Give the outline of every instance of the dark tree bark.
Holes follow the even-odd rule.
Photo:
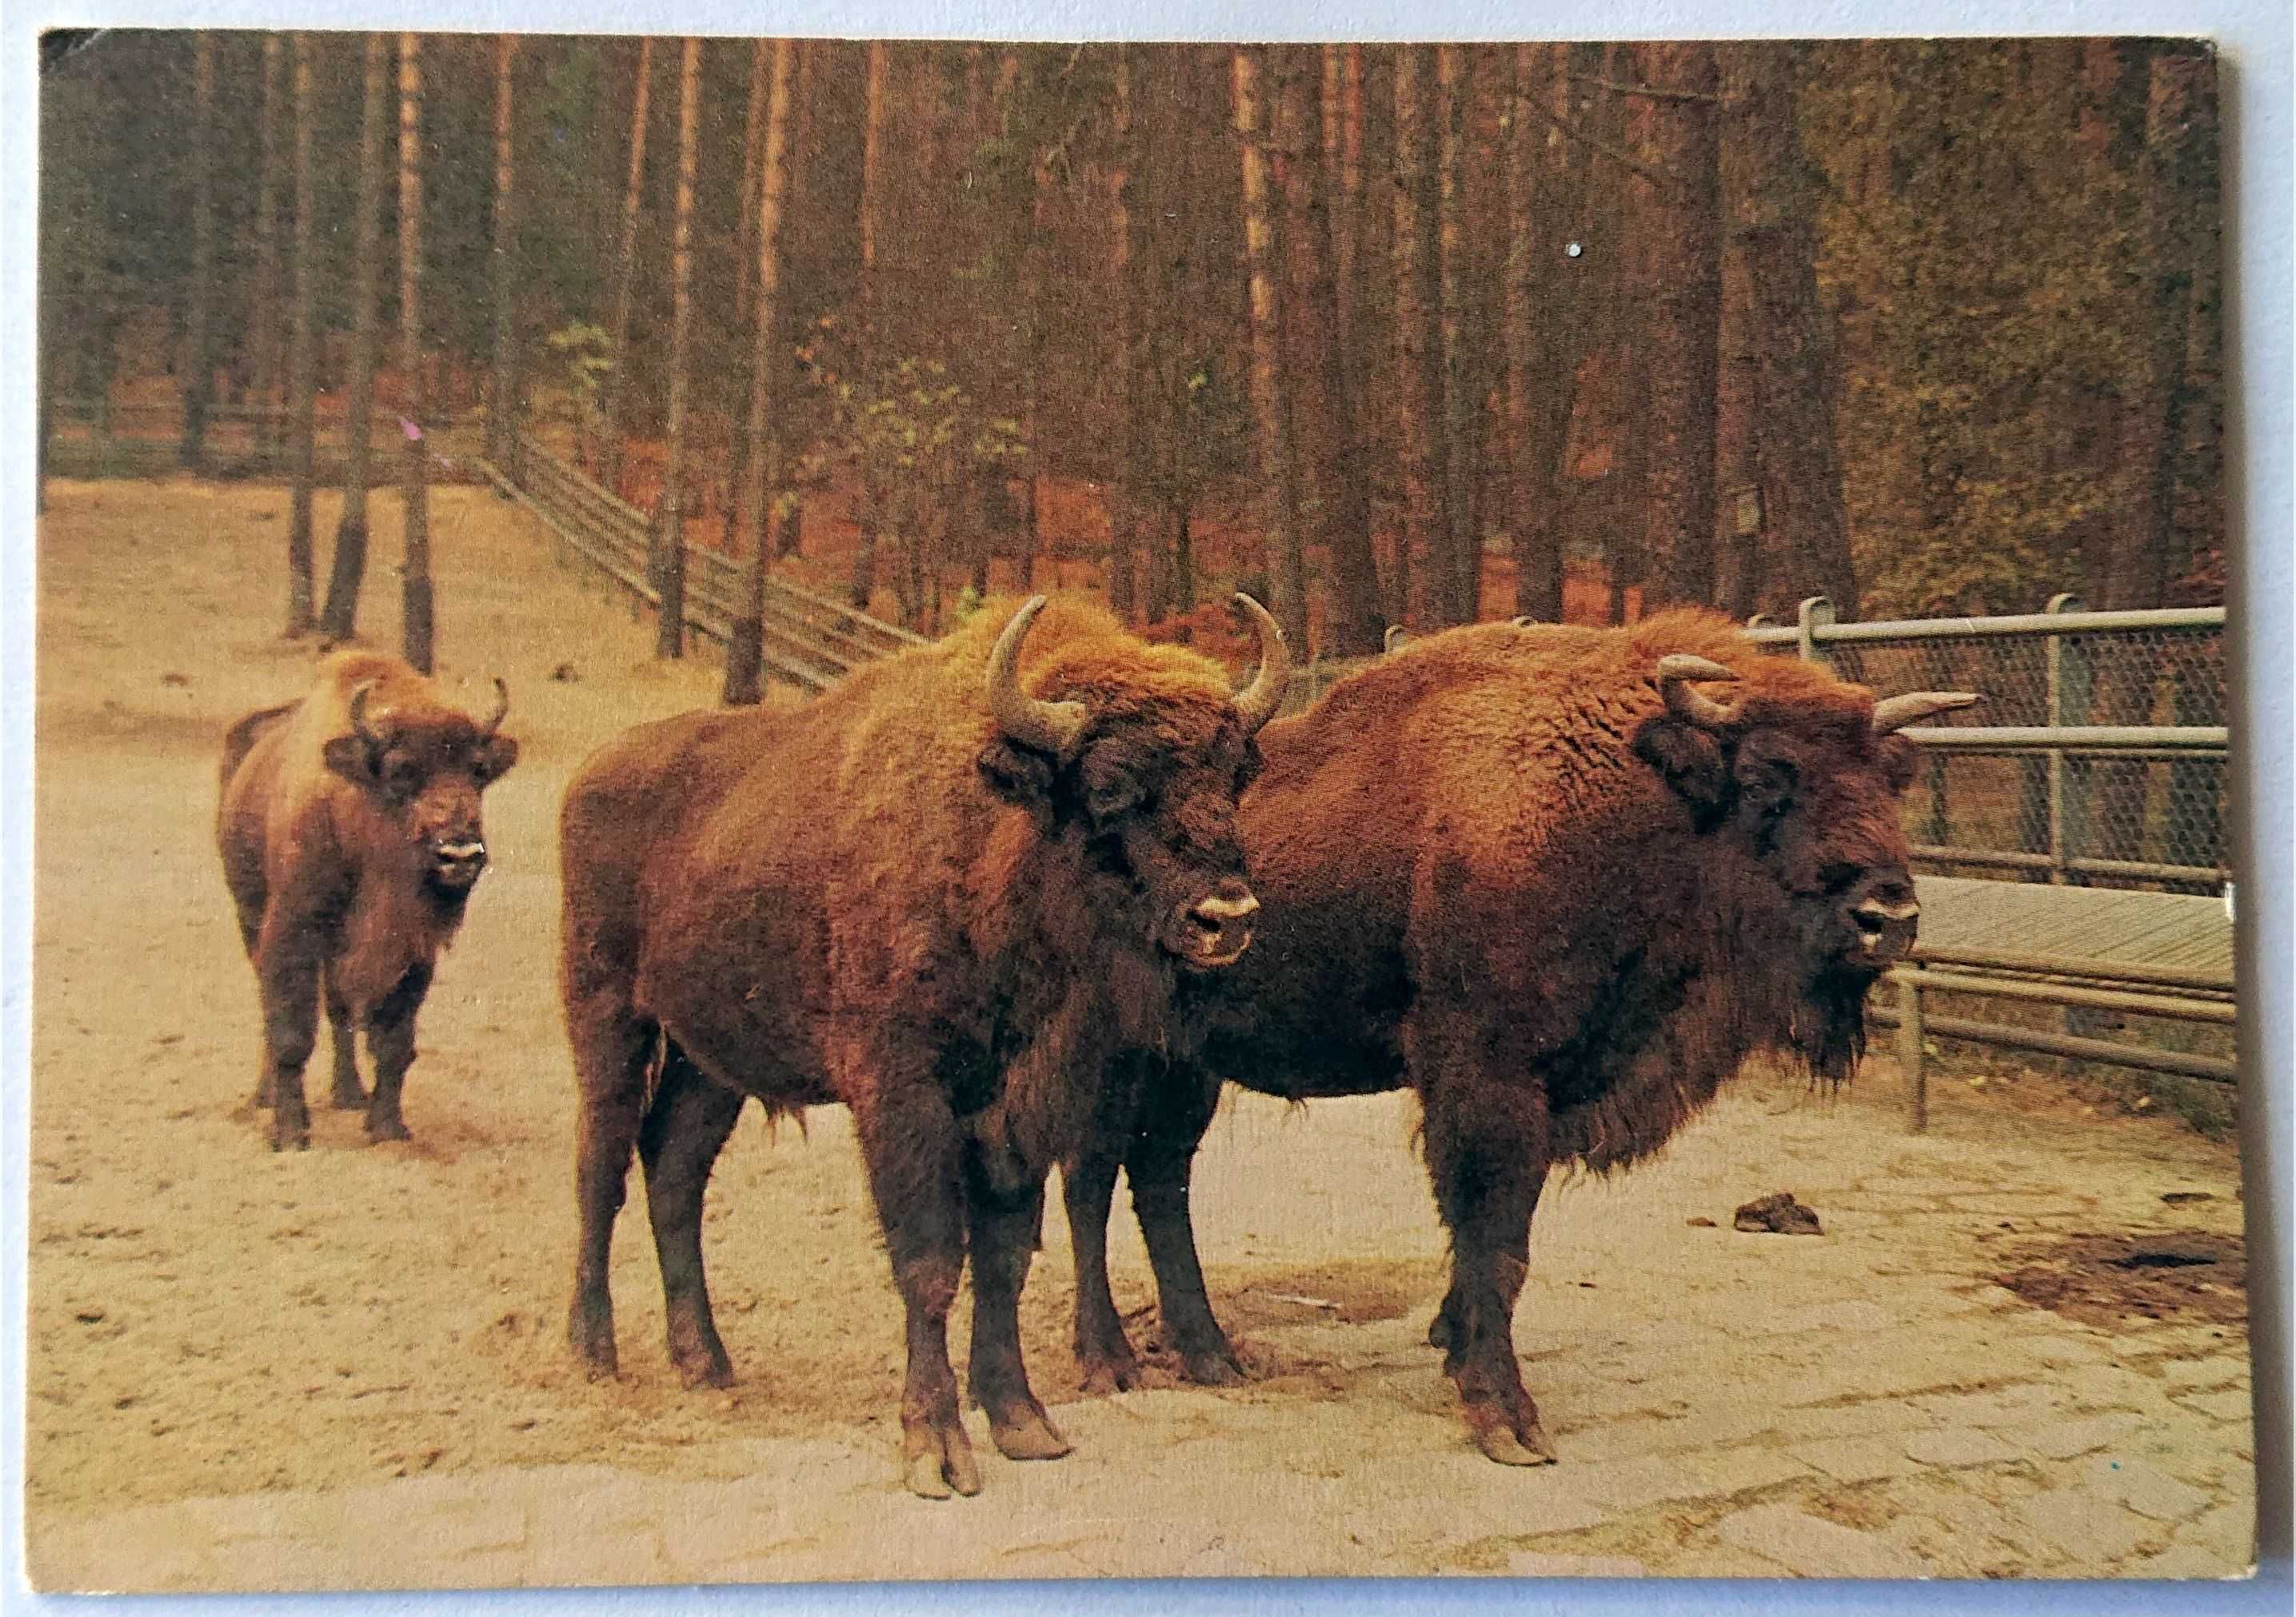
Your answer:
[[[1641,357],[1649,379],[1650,490],[1647,506],[1645,612],[1665,602],[1710,603],[1713,594],[1715,410],[1719,332],[1720,244],[1716,127],[1719,84],[1713,46],[1702,43],[1668,42],[1642,46],[1643,82],[1664,93],[1652,99],[1647,113],[1652,165],[1673,179],[1650,187],[1651,300],[1648,350]]]
[[[425,406],[422,364],[421,291],[422,201],[420,34],[400,34],[399,185],[398,240],[400,253],[400,342],[406,420],[402,467],[404,545],[402,597],[404,656],[416,669],[428,675],[433,669],[433,602],[427,504],[427,444],[423,438]]]
[[[281,350],[279,323],[282,286],[279,239],[279,197],[282,167],[280,131],[287,92],[283,75],[285,36],[275,33],[265,36],[262,49],[261,152],[255,225],[257,267],[245,329],[250,360],[252,401],[261,409],[255,441],[267,448],[275,448],[279,440]]]
[[[1514,48],[1507,153],[1508,239],[1504,315],[1512,511],[1507,516],[1517,562],[1515,601],[1511,613],[1554,623],[1562,620],[1563,570],[1558,523],[1554,521],[1555,487],[1571,389],[1567,374],[1559,374],[1564,312],[1554,292],[1561,246],[1539,206],[1545,201],[1550,213],[1562,211],[1551,181],[1550,143],[1559,144],[1545,112],[1556,111],[1558,96],[1567,104],[1567,45],[1520,44]]]
[[[1280,79],[1276,101],[1276,147],[1283,153],[1284,232],[1289,333],[1304,343],[1305,352],[1287,356],[1289,372],[1302,383],[1314,375],[1316,408],[1300,409],[1304,387],[1293,386],[1295,450],[1316,473],[1327,505],[1324,534],[1331,561],[1332,587],[1325,622],[1325,654],[1340,656],[1371,655],[1381,648],[1385,625],[1372,536],[1368,469],[1358,440],[1355,402],[1341,332],[1338,232],[1329,198],[1330,171],[1324,155],[1339,151],[1337,119],[1326,119],[1321,140],[1309,104],[1316,93],[1304,61],[1292,61]],[[1334,79],[1326,57],[1325,85]]]
[[[773,41],[769,110],[759,163],[755,236],[757,261],[752,309],[747,431],[750,442],[742,495],[737,505],[750,525],[743,610],[729,644],[724,701],[729,705],[752,704],[759,700],[764,603],[770,563],[779,551],[780,502],[777,497],[781,455],[775,398],[777,368],[772,361],[783,303],[782,234],[791,177],[789,132],[794,69],[802,46],[786,38]]]
[[[1231,54],[1234,120],[1242,152],[1242,194],[1251,334],[1250,384],[1259,470],[1264,498],[1263,522],[1274,612],[1292,645],[1305,653],[1309,644],[1303,548],[1299,526],[1299,478],[1290,440],[1290,408],[1282,352],[1281,316],[1277,303],[1277,257],[1268,200],[1268,178],[1259,62],[1256,51],[1238,47]]]
[[[672,261],[673,321],[666,435],[666,467],[653,525],[659,592],[657,656],[682,658],[685,641],[686,436],[690,390],[692,305],[692,241],[698,152],[701,40],[688,36],[683,42],[680,80],[679,136]]]
[[[1745,337],[1755,390],[1749,413],[1755,475],[1762,508],[1760,543],[1771,563],[1747,599],[1778,610],[1811,593],[1826,595],[1844,619],[1857,616],[1858,603],[1835,428],[1843,381],[1836,317],[1817,288],[1818,217],[1825,183],[1797,138],[1793,46],[1742,45],[1731,51],[1723,174],[1732,244],[1745,268]]]
[[[1426,47],[1398,46],[1394,63],[1396,144],[1393,245],[1396,348],[1395,439],[1402,470],[1403,531],[1398,552],[1398,594],[1407,618],[1414,605],[1425,616],[1442,622],[1447,616],[1446,546],[1437,538],[1440,493],[1448,484],[1444,457],[1442,349],[1438,256],[1432,226],[1434,165],[1427,96]],[[1413,573],[1424,564],[1429,580],[1413,601]]]
[[[214,360],[211,308],[215,294],[214,123],[215,41],[212,32],[201,31],[196,37],[194,64],[195,120],[193,136],[193,261],[187,298],[182,437],[179,450],[180,464],[194,471],[204,470],[206,433],[214,398]]]
[[[1110,487],[1111,551],[1109,593],[1111,609],[1121,622],[1131,623],[1136,612],[1139,493],[1143,480],[1143,460],[1136,382],[1141,313],[1135,265],[1132,176],[1136,161],[1131,50],[1119,44],[1112,64],[1111,152],[1107,176],[1111,214],[1111,288],[1116,332],[1110,388],[1119,415],[1119,472]]]
[[[516,35],[498,35],[496,44],[495,145],[496,149],[493,233],[494,308],[493,366],[487,438],[487,454],[498,465],[510,461],[517,422],[520,365],[514,317],[516,202],[513,160],[513,70],[518,45]]]
[[[882,147],[886,111],[887,51],[882,41],[872,41],[867,49],[863,160],[858,221],[859,260],[857,293],[863,341],[874,342],[877,310],[876,259],[884,187]],[[873,476],[865,472],[859,515],[859,534],[848,594],[854,607],[866,612],[873,591],[882,526],[883,491],[876,487]]]
[[[1478,501],[1483,456],[1482,408],[1467,328],[1468,275],[1465,218],[1467,182],[1464,145],[1472,93],[1472,77],[1458,46],[1437,46],[1439,144],[1438,193],[1443,453],[1443,564],[1435,570],[1444,583],[1441,621],[1472,623],[1479,617],[1481,551]]]
[[[298,32],[292,41],[294,119],[292,164],[295,211],[292,266],[293,294],[291,357],[292,480],[288,549],[289,593],[286,634],[292,638],[309,633],[316,626],[313,547],[316,380],[315,329],[316,287],[314,200],[311,149],[314,116],[312,68],[315,42],[310,35]]]
[[[385,144],[389,116],[389,45],[384,35],[371,32],[365,40],[365,78],[353,271],[353,330],[346,425],[344,502],[335,538],[332,572],[320,629],[326,638],[340,641],[352,637],[366,562],[368,539],[367,505],[374,378],[380,340],[381,212],[385,180]]]
[[[752,274],[756,255],[759,183],[774,41],[761,37],[753,42],[746,114],[742,179],[738,201],[734,300],[734,330],[750,330]],[[749,385],[745,358],[737,346],[726,373],[732,386],[728,392],[726,476],[722,505],[726,514],[725,530],[729,543],[742,529],[741,495],[744,488],[750,440],[729,402],[747,398]]]
[[[627,373],[630,366],[629,333],[636,275],[638,225],[642,208],[652,70],[652,38],[640,39],[632,108],[627,167],[617,259],[613,323],[609,335],[611,366],[606,376],[602,409],[603,442],[601,446],[599,481],[619,494],[625,454],[625,419],[628,397]]]

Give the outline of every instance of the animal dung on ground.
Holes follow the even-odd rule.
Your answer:
[[[1781,1191],[1743,1204],[1736,1210],[1733,1227],[1739,1231],[1794,1235],[1819,1235],[1824,1232],[1818,1217],[1812,1210],[1799,1202],[1792,1192]]]

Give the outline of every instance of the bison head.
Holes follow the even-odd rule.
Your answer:
[[[1226,700],[1203,701],[1196,677],[1166,690],[1154,673],[1071,679],[1063,700],[1045,700],[1022,691],[1017,668],[1020,648],[1046,598],[1035,596],[1011,619],[990,655],[986,683],[996,735],[979,759],[982,774],[1000,797],[1031,809],[1049,837],[1073,837],[1080,844],[1096,917],[1128,916],[1137,923],[1150,945],[1185,966],[1206,971],[1231,964],[1250,945],[1258,903],[1249,886],[1235,817],[1237,800],[1260,767],[1254,735],[1280,706],[1290,673],[1282,631],[1259,603],[1239,594],[1234,599],[1252,617],[1259,635],[1259,671],[1250,685]]]
[[[1877,977],[1909,953],[1919,916],[1898,800],[1914,776],[1917,754],[1900,727],[1980,700],[1961,693],[1918,693],[1874,703],[1856,686],[1759,693],[1730,705],[1698,691],[1698,683],[1735,681],[1736,672],[1701,657],[1674,653],[1661,658],[1655,676],[1668,710],[1641,726],[1635,746],[1688,804],[1708,849],[1706,868],[1724,887],[1719,907],[1739,931],[1732,968],[1769,981],[1780,1026],[1762,1030],[1799,1053],[1824,1077],[1842,1077],[1862,1047],[1865,993]]]
[[[457,711],[426,709],[369,715],[373,681],[355,688],[348,707],[352,734],[329,739],[323,749],[328,767],[369,793],[392,824],[401,830],[429,884],[444,898],[461,899],[472,889],[487,862],[481,811],[482,789],[512,768],[520,752],[517,740],[496,734],[509,705],[505,685],[496,679],[496,709],[482,725]]]

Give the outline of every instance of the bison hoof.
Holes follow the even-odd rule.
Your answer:
[[[1078,1352],[1082,1379],[1082,1390],[1087,1396],[1105,1396],[1132,1389],[1136,1383],[1140,1374],[1137,1360],[1128,1350],[1120,1354]]]
[[[980,1493],[981,1483],[970,1442],[959,1423],[953,1417],[939,1425],[918,1424],[904,1430],[904,1481],[912,1493],[922,1498],[943,1499],[955,1494],[970,1497]]]
[[[1524,1467],[1555,1464],[1556,1457],[1536,1414],[1531,1414],[1527,1420],[1511,1427],[1504,1419],[1493,1418],[1487,1424],[1470,1418],[1477,1445],[1486,1457],[1497,1464]]]
[[[1061,1457],[1072,1451],[1072,1446],[1041,1409],[1021,1408],[1002,1418],[991,1417],[991,1434],[997,1448],[1005,1457],[1017,1461],[1048,1460]]]
[[[601,1320],[586,1319],[578,1306],[570,1321],[569,1338],[571,1348],[584,1369],[586,1379],[593,1383],[614,1380],[618,1373],[618,1358],[611,1315]]]
[[[1181,1360],[1184,1373],[1188,1381],[1206,1386],[1232,1386],[1243,1384],[1250,1379],[1247,1371],[1229,1343],[1216,1332],[1209,1342],[1174,1343]]]
[[[411,1133],[403,1121],[396,1118],[378,1120],[370,1115],[366,1124],[365,1132],[371,1143],[412,1140]]]
[[[355,1079],[347,1085],[338,1084],[332,1092],[331,1104],[333,1109],[340,1111],[365,1111],[369,1104],[370,1097],[365,1089]]]
[[[674,1358],[684,1389],[693,1391],[705,1388],[724,1389],[735,1385],[736,1377],[729,1360],[721,1350],[713,1356],[693,1355]]]
[[[275,1123],[271,1134],[271,1147],[275,1152],[291,1149],[299,1151],[308,1150],[310,1143],[308,1120],[299,1122],[275,1112]]]

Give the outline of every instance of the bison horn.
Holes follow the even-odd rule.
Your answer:
[[[492,736],[506,716],[509,705],[506,683],[498,676],[494,681],[496,695],[496,704],[494,711],[481,727],[482,735]]]
[[[1000,730],[1015,743],[1064,758],[1074,749],[1089,713],[1083,703],[1073,702],[1050,702],[1030,697],[1021,689],[1017,671],[1018,653],[1033,620],[1047,602],[1041,594],[1029,599],[1013,617],[995,644],[988,666],[987,692],[991,712]]]
[[[1701,657],[1681,653],[1660,657],[1656,674],[1669,712],[1684,722],[1709,728],[1727,725],[1734,718],[1730,710],[1693,688],[1692,681],[1734,681],[1741,677],[1734,669]]]
[[[1258,636],[1259,670],[1252,684],[1234,696],[1234,707],[1243,720],[1247,733],[1255,733],[1274,717],[1283,702],[1291,677],[1288,650],[1281,627],[1259,603],[1248,595],[1238,591],[1233,598],[1253,620]]]
[[[1390,654],[1412,639],[1408,627],[1402,624],[1389,625],[1384,633],[1382,651]]]
[[[1983,699],[1978,694],[1966,693],[1922,692],[1891,697],[1875,704],[1872,731],[1877,735],[1886,735],[1942,713],[1971,707]]]
[[[351,693],[348,709],[348,717],[353,729],[357,737],[371,748],[379,751],[386,744],[381,735],[369,726],[366,718],[366,706],[376,683],[371,680],[360,683]]]

